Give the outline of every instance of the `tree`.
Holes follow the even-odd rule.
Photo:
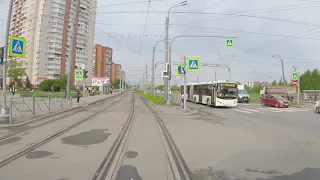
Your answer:
[[[272,83],[273,86],[276,86],[277,85],[277,81],[275,79]]]
[[[173,85],[171,88],[172,91],[180,91],[180,87],[177,85]]]
[[[116,79],[113,83],[112,82],[113,88],[118,89],[120,88],[120,79]],[[124,84],[123,88],[126,84],[126,82],[125,81],[121,81],[122,84]]]
[[[241,85],[241,82],[237,81],[236,84]]]
[[[154,88],[157,90],[164,90],[164,85],[158,85]]]
[[[61,89],[65,90],[67,86],[67,74],[63,74],[58,77],[58,78],[61,83]]]
[[[26,82],[26,86],[27,88],[31,88],[31,83],[27,75]]]
[[[41,82],[39,88],[43,91],[50,91],[52,86],[54,89],[54,91],[60,91],[61,89],[61,81],[58,79],[47,79],[49,80],[45,80]]]
[[[22,79],[25,75],[26,75],[25,70],[23,67],[23,65],[26,63],[23,61],[18,62],[18,61],[14,59],[15,60],[9,60],[8,63],[8,77],[10,77],[14,83],[18,83],[16,84],[21,85]]]

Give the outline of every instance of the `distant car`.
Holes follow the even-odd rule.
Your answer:
[[[288,108],[289,106],[289,101],[281,96],[277,95],[267,95],[261,98],[261,102],[263,106],[272,106],[277,108],[282,107]]]
[[[320,100],[318,100],[315,104],[315,111],[316,113],[320,113]]]

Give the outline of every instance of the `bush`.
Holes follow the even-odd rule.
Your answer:
[[[60,91],[62,86],[61,81],[58,79],[47,79],[49,80],[45,80],[41,82],[39,88],[43,91],[50,91],[52,86],[53,86],[55,92],[56,91]]]

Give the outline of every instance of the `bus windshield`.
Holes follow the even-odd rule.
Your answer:
[[[218,98],[227,99],[231,98],[232,99],[236,99],[237,97],[237,89],[236,84],[219,84],[217,88],[217,96]]]

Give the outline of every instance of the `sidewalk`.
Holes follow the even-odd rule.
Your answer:
[[[72,103],[70,106],[70,102],[65,99],[57,99],[57,101],[52,98],[51,100],[52,102],[52,106],[54,105],[54,107],[51,107],[49,113],[49,109],[47,107],[49,102],[48,98],[43,98],[36,100],[36,107],[35,111],[36,113],[34,117],[33,114],[30,108],[30,102],[26,101],[27,103],[23,105],[25,106],[23,110],[22,104],[19,108],[21,109],[15,111],[19,111],[19,113],[15,112],[13,112],[12,120],[12,124],[18,125],[37,120],[43,119],[57,114],[82,108],[92,104],[97,103],[113,96],[120,94],[121,93],[114,93],[112,94],[104,95],[99,95],[86,97],[84,98],[86,99],[80,98],[80,102],[78,105],[76,102],[76,98],[72,98]],[[0,121],[0,127],[5,127],[10,126],[8,121],[6,122]],[[17,107],[13,107],[12,110],[13,110]]]

